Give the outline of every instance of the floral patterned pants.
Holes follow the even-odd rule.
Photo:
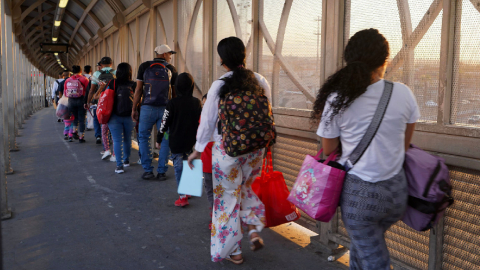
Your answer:
[[[255,225],[258,232],[263,229],[265,222],[265,208],[262,202],[258,198],[251,188],[251,185],[256,178],[260,176],[264,151],[263,149],[247,154],[236,157],[231,157],[226,154],[221,143],[217,142],[213,145],[212,152],[214,205],[212,219],[211,242],[211,259],[215,262],[221,261],[235,251],[241,251],[241,241],[243,237],[242,224],[247,225]]]
[[[109,124],[102,124],[101,126],[102,136],[102,140],[103,146],[105,151],[110,150],[111,150],[111,154],[114,155],[113,145],[113,141],[112,143],[112,147],[110,147],[110,142],[112,141],[110,131],[108,125]]]

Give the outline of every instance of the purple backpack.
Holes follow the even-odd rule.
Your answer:
[[[405,156],[404,168],[408,184],[408,190],[409,196],[407,209],[402,220],[405,224],[418,231],[424,231],[433,227],[444,213],[447,207],[455,202],[451,196],[452,188],[449,176],[449,171],[442,158],[430,154],[415,146],[412,143]]]

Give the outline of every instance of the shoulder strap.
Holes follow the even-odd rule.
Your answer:
[[[393,88],[393,83],[384,79],[385,85],[384,90],[376,110],[372,121],[368,127],[365,134],[359,143],[353,151],[348,160],[350,167],[353,167],[363,155],[366,150],[370,144],[378,130],[379,127],[384,117],[386,109],[389,103],[392,94]]]
[[[162,66],[164,69],[165,67],[166,66],[160,63],[154,63],[152,64],[148,67],[152,67],[158,65]]]

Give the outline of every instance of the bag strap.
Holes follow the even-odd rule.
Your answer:
[[[383,92],[376,110],[372,121],[368,127],[365,134],[350,156],[347,162],[350,168],[354,166],[363,155],[366,150],[370,144],[376,134],[381,123],[383,119],[391,97],[393,90],[393,83],[384,79],[385,85]]]

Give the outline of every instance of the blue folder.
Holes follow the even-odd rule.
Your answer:
[[[182,174],[178,188],[178,193],[188,195],[200,197],[202,196],[203,186],[203,169],[202,160],[198,159],[193,160],[194,170],[190,169],[186,160],[183,161],[183,167]]]

